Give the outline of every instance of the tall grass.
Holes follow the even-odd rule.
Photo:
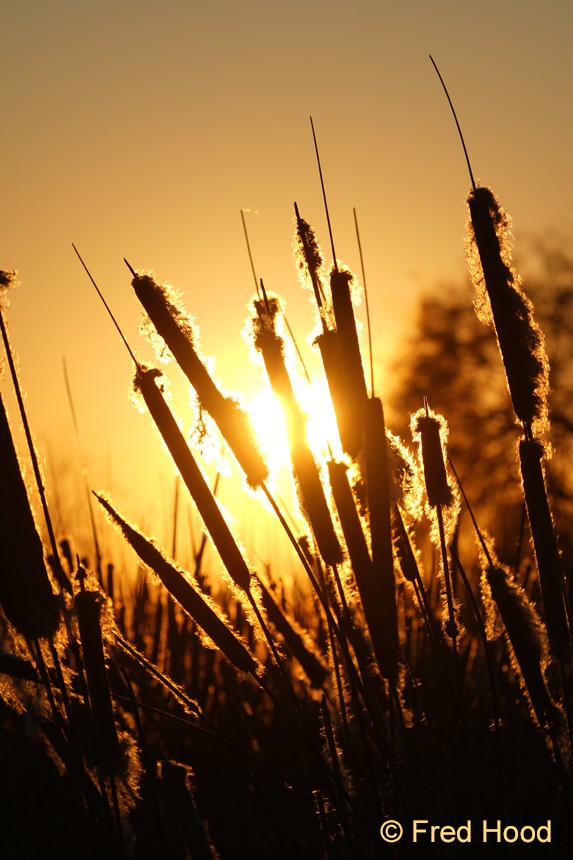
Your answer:
[[[159,371],[135,361],[134,383],[186,487],[203,537],[188,565],[180,565],[153,537],[129,521],[105,492],[96,499],[141,564],[133,581],[119,559],[75,558],[67,539],[58,547],[42,547],[5,411],[0,407],[1,715],[11,742],[0,753],[8,789],[1,793],[5,856],[33,856],[39,847],[58,857],[340,857],[411,856],[411,839],[389,848],[378,832],[385,819],[396,819],[407,831],[414,817],[448,825],[505,816],[508,824],[542,824],[551,816],[558,845],[573,847],[568,821],[571,798],[571,646],[567,592],[544,475],[548,367],[541,330],[503,244],[507,221],[491,191],[473,186],[469,198],[472,263],[481,309],[494,328],[517,420],[524,432],[519,451],[535,566],[526,588],[495,557],[495,535],[485,536],[474,522],[482,557],[472,556],[461,541],[457,482],[446,464],[447,417],[433,414],[427,401],[411,419],[419,460],[386,427],[382,399],[368,391],[352,296],[358,279],[335,258],[329,273],[313,230],[294,208],[299,271],[310,287],[319,323],[318,348],[339,429],[342,457],[314,452],[307,437],[307,419],[287,356],[280,298],[258,289],[247,326],[285,416],[293,481],[299,501],[298,528],[289,524],[291,513],[271,495],[264,456],[255,443],[249,418],[234,398],[223,394],[196,348],[195,328],[175,293],[131,268],[132,285],[153,329],[156,348],[170,350],[245,476],[251,492],[277,516],[293,551],[289,571],[280,570],[272,557],[257,568],[238,541],[165,397]],[[24,826],[27,808],[44,840]],[[209,540],[218,552],[206,567],[204,549]],[[63,803],[74,792],[73,816],[63,816]]]

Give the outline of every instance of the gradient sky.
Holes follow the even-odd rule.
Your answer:
[[[450,277],[462,278],[467,171],[451,114],[427,54],[434,54],[455,103],[476,176],[492,187],[513,218],[515,240],[555,229],[570,233],[573,219],[572,177],[573,121],[571,112],[573,5],[567,0],[404,1],[343,0],[200,2],[193,0],[50,0],[0,0],[2,43],[2,192],[0,268],[18,270],[21,286],[11,293],[10,328],[37,442],[63,480],[77,471],[77,457],[62,369],[65,355],[92,486],[107,489],[140,523],[170,486],[159,474],[157,443],[147,418],[138,414],[128,402],[131,362],[73,252],[75,242],[133,345],[147,359],[152,355],[138,333],[140,313],[122,257],[180,288],[200,327],[204,354],[216,356],[217,377],[232,391],[251,391],[258,380],[240,336],[253,283],[240,220],[241,207],[258,211],[247,216],[256,268],[268,287],[284,295],[291,324],[302,342],[314,326],[308,298],[299,288],[292,260],[293,200],[315,228],[326,252],[327,234],[308,116],[313,115],[318,135],[338,257],[360,269],[351,207],[358,208],[377,352],[394,354],[417,292]],[[150,472],[145,491],[139,481],[145,466]],[[5,372],[1,391],[11,388]]]

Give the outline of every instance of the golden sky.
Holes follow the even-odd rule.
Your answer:
[[[253,283],[240,220],[241,207],[257,211],[246,216],[258,275],[285,298],[290,322],[302,343],[314,326],[308,296],[300,290],[292,260],[293,200],[315,228],[326,253],[328,239],[308,117],[315,117],[338,257],[359,271],[352,207],[358,209],[377,351],[393,351],[417,290],[463,272],[464,200],[470,183],[453,120],[427,54],[435,56],[455,103],[476,176],[491,185],[513,218],[515,239],[552,229],[572,230],[573,201],[571,192],[573,137],[571,112],[573,5],[565,0],[483,0],[478,4],[461,0],[354,0],[249,0],[206,3],[195,0],[50,0],[2,0],[2,155],[1,268],[18,270],[21,286],[11,294],[10,327],[35,435],[44,457],[49,450],[59,472],[76,472],[77,456],[61,367],[65,355],[92,486],[111,490],[134,518],[168,491],[155,460],[158,447],[148,421],[127,402],[132,363],[72,251],[74,241],[115,312],[132,346],[148,359],[152,354],[138,333],[140,312],[123,259],[184,291],[186,307],[197,317],[204,354],[216,356],[217,377],[232,391],[253,390],[252,371],[241,335]],[[145,493],[137,482],[146,468],[150,474]],[[10,390],[5,373],[1,390]]]

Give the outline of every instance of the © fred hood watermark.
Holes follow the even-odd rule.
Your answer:
[[[395,843],[403,839],[407,839],[414,843],[492,843],[522,844],[541,843],[552,843],[552,821],[548,820],[541,824],[533,825],[515,825],[498,820],[485,819],[478,821],[467,820],[464,824],[457,826],[445,824],[434,824],[424,819],[415,819],[406,826],[395,820],[386,820],[380,828],[380,834],[385,843]]]

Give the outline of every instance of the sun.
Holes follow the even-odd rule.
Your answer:
[[[248,404],[248,410],[258,441],[267,461],[271,475],[277,477],[286,466],[290,471],[290,454],[286,426],[286,420],[282,405],[269,387],[265,387],[257,392]],[[297,391],[297,398],[306,421],[307,441],[315,457],[319,460],[342,454],[335,414],[327,385],[318,380]]]

